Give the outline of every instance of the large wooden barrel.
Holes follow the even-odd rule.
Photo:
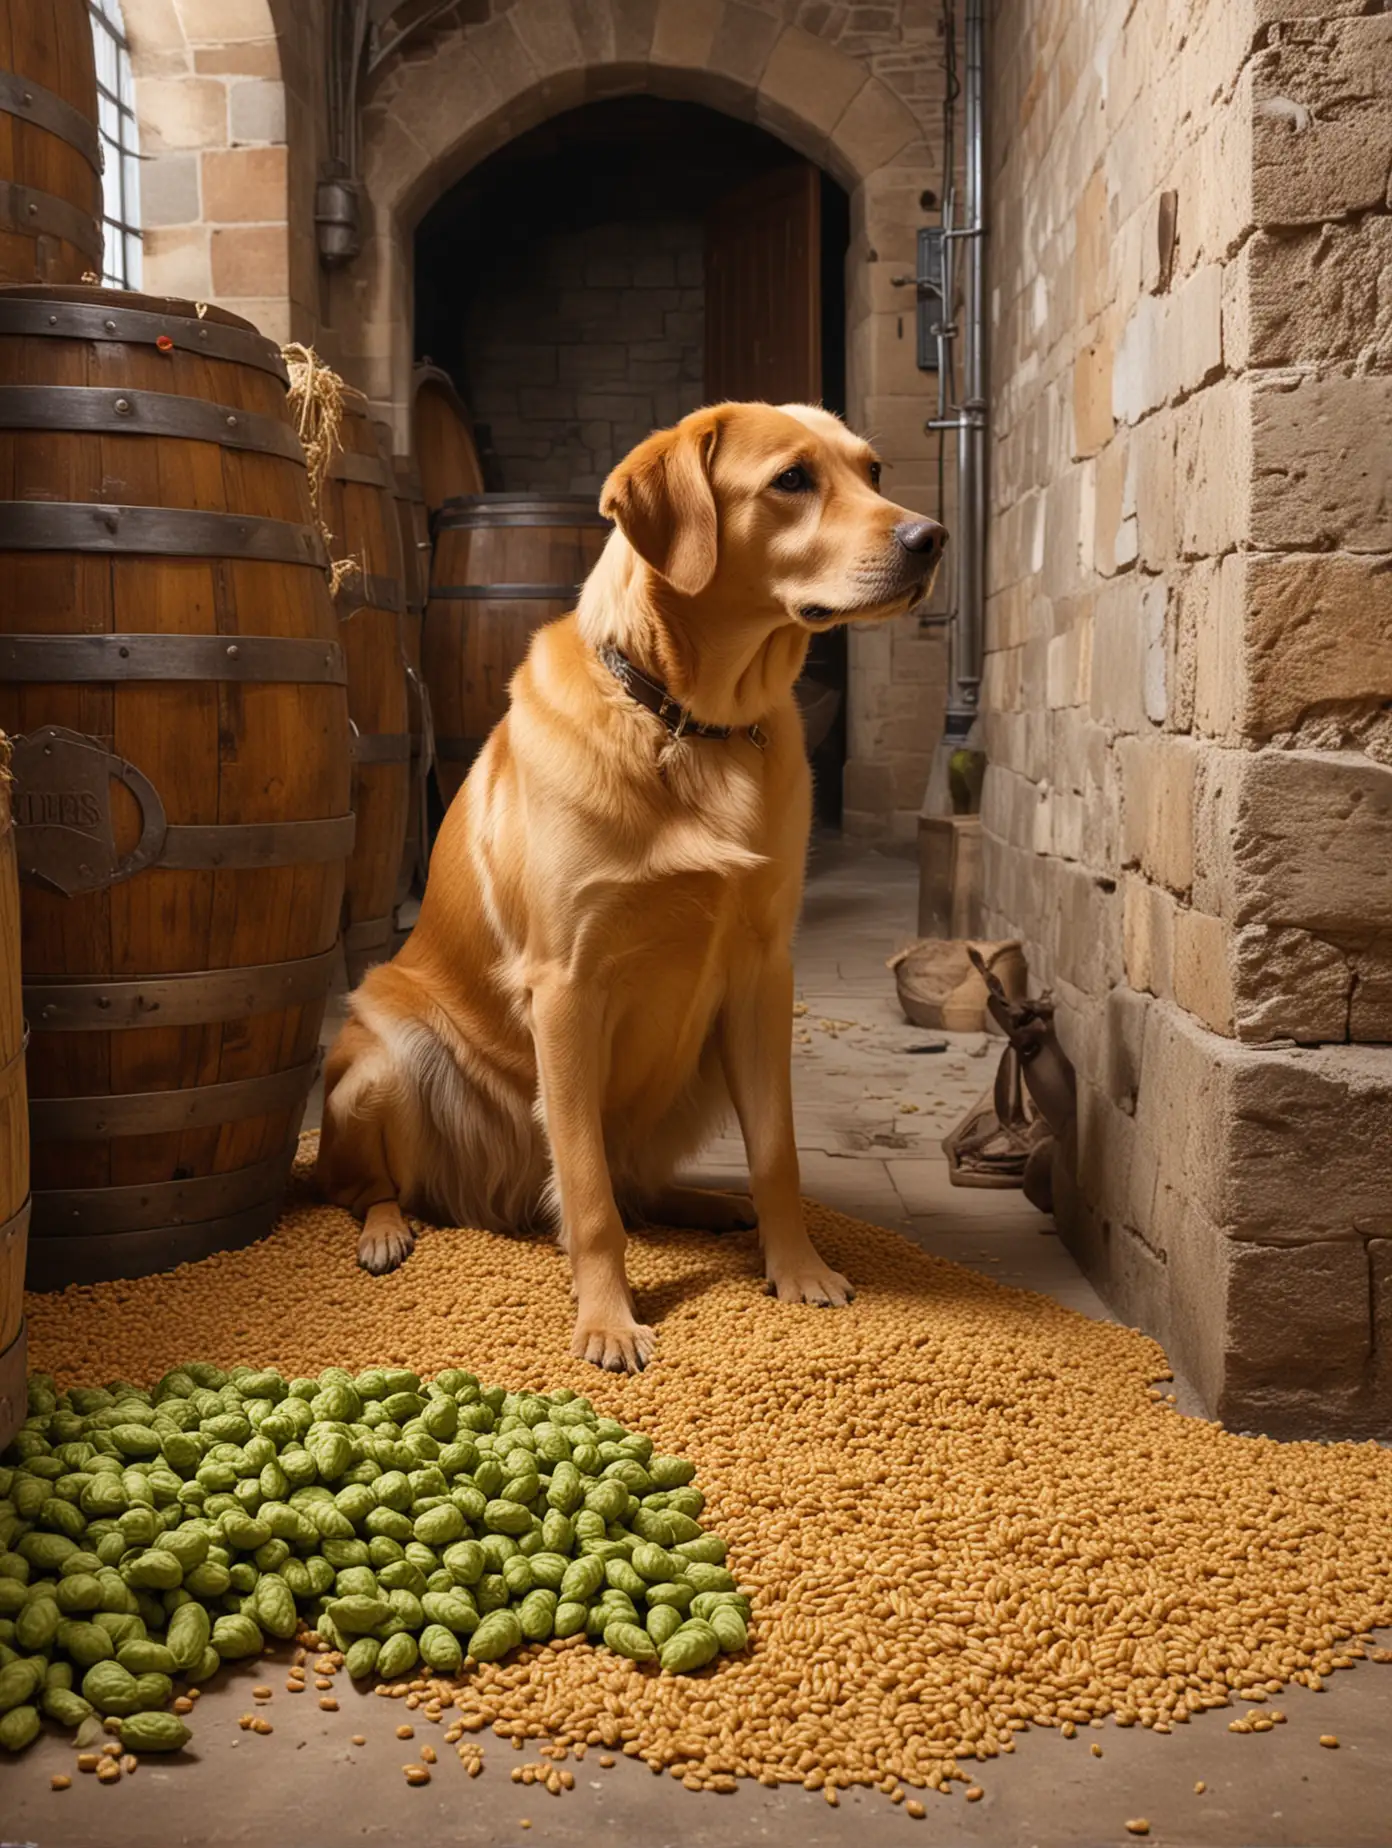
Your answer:
[[[485,482],[468,413],[448,373],[427,363],[416,366],[413,377],[412,439],[427,510],[432,519],[447,500],[484,492]]]
[[[274,1221],[317,1060],[319,1029],[335,957],[345,862],[353,841],[346,675],[300,443],[288,419],[282,356],[248,323],[215,307],[93,288],[0,290],[0,491],[0,727],[16,736],[14,759],[34,1193],[29,1266],[31,1288],[144,1273],[265,1235]]]
[[[423,665],[435,723],[436,776],[446,803],[457,793],[472,760],[508,705],[508,683],[525,655],[535,629],[575,608],[577,591],[601,552],[610,527],[589,497],[534,494],[480,494],[447,502],[436,518],[431,587],[424,632]]]
[[[422,673],[422,636],[429,585],[431,543],[420,478],[408,456],[393,457],[396,505],[402,549],[405,590],[404,637],[407,671],[412,786],[405,844],[397,885],[397,904],[403,903],[414,888],[423,890],[428,856],[428,781],[434,758],[432,715]]]
[[[87,271],[101,272],[103,255],[101,156],[92,30],[87,0],[0,0],[0,283],[78,283]]]
[[[29,1151],[24,1052],[25,1035],[20,985],[20,914],[11,808],[8,741],[0,733],[0,1450],[10,1441],[27,1413],[26,1350],[23,1314],[23,1295],[29,1212]]]
[[[336,557],[354,564],[336,593],[340,635],[347,663],[349,712],[355,729],[354,804],[358,830],[346,877],[343,920],[344,949],[350,979],[356,981],[370,964],[392,954],[393,915],[408,818],[411,774],[405,651],[403,569],[392,466],[364,397],[352,390],[345,392],[339,444],[323,488],[321,508]]]

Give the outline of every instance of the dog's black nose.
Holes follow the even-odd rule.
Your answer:
[[[946,542],[946,531],[940,524],[930,519],[916,519],[898,522],[893,529],[895,538],[899,545],[909,552],[930,559],[936,556]]]

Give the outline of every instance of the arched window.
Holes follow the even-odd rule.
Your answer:
[[[113,287],[138,290],[141,283],[141,249],[138,141],[130,55],[120,0],[89,0],[96,64],[100,134],[104,158],[103,209],[105,244],[103,283]]]

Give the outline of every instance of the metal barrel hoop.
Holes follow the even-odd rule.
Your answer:
[[[209,318],[202,319],[39,294],[0,299],[0,335],[17,335],[149,345],[167,342],[175,349],[240,364],[271,373],[288,387],[288,369],[279,347],[248,324],[232,324]],[[95,253],[100,258],[100,243]]]
[[[221,447],[279,456],[304,466],[304,452],[296,431],[285,420],[200,398],[129,388],[57,385],[0,387],[0,429],[118,433],[180,438],[215,443]]]
[[[100,179],[102,169],[101,141],[97,125],[80,109],[26,75],[7,70],[0,70],[0,111],[56,137],[77,150]]]

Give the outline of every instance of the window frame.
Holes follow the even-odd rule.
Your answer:
[[[134,105],[130,45],[119,0],[87,0],[97,68],[98,128],[103,158],[102,185],[102,218],[104,245],[102,285],[135,292],[141,287],[143,233],[140,221],[138,163],[140,159],[138,125]],[[102,76],[103,65],[114,59],[116,78],[115,90]],[[102,41],[110,45],[110,57],[103,59]],[[114,119],[115,134],[107,125]]]

